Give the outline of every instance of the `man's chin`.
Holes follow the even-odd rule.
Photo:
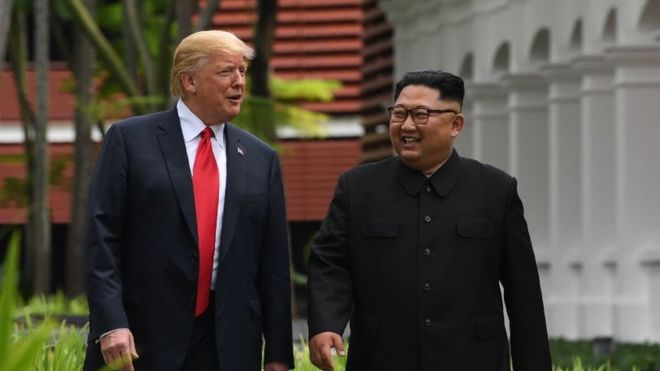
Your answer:
[[[421,159],[421,155],[416,151],[412,151],[404,149],[400,149],[402,150],[397,151],[401,159],[408,163],[414,163],[420,160]]]
[[[409,167],[415,169],[419,170],[419,166],[420,156],[417,154],[406,153],[406,151],[401,151],[398,153],[399,157],[404,164]]]

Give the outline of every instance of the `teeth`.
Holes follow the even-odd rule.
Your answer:
[[[411,143],[418,142],[419,140],[418,138],[404,137],[402,138],[405,143]]]

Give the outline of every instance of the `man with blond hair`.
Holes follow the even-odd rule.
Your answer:
[[[281,171],[276,152],[251,134],[230,124],[230,120],[238,115],[245,95],[245,72],[255,52],[234,35],[223,30],[197,32],[183,39],[175,51],[171,76],[171,91],[178,100],[174,107],[166,111],[130,118],[115,124],[109,130],[95,168],[90,194],[89,221],[84,264],[90,313],[90,334],[84,370],[96,370],[106,364],[115,369],[132,370],[213,370],[232,371],[261,370],[263,354],[265,371],[279,371],[293,368],[288,243]]]

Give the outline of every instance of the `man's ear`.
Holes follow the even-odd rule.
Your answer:
[[[189,73],[182,73],[180,76],[182,86],[184,91],[188,94],[195,94],[196,92],[196,82],[194,77],[193,74]]]
[[[455,137],[459,135],[463,128],[464,124],[464,117],[462,113],[458,113],[454,118],[451,124],[451,133],[453,137]]]

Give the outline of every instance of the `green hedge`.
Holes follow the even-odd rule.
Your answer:
[[[656,344],[640,344],[618,343],[613,344],[613,351],[608,355],[597,355],[593,350],[593,345],[591,341],[570,341],[561,339],[551,340],[551,349],[553,362],[556,366],[564,369],[570,367],[574,367],[576,362],[575,359],[579,359],[582,365],[596,369],[598,365],[604,365],[607,367],[602,370],[613,371],[626,371],[630,370],[647,371],[660,371],[660,345]]]

